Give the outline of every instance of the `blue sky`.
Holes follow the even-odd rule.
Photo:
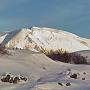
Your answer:
[[[63,29],[65,30],[76,34],[87,38],[90,38],[90,0],[0,0],[0,31],[10,31],[18,29],[25,27],[37,26],[44,27],[49,27],[54,28]]]

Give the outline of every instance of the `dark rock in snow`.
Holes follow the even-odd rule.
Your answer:
[[[63,84],[59,82],[58,85],[64,86],[63,85]]]
[[[70,83],[66,83],[66,86],[71,86],[71,84]]]
[[[77,74],[72,74],[74,75],[70,75],[71,78],[77,79]]]

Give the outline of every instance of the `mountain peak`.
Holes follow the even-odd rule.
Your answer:
[[[5,46],[9,48],[17,48],[15,47],[23,49],[39,50],[43,49],[46,50],[55,50],[63,48],[65,50],[71,52],[82,50],[85,50],[90,49],[88,46],[88,44],[85,40],[87,39],[80,38],[80,37],[76,35],[62,30],[57,30],[57,29],[42,27],[44,28],[36,27],[32,27],[31,29],[25,28],[23,28],[17,32],[15,31],[12,32],[5,36],[5,39],[3,41]],[[0,38],[1,40],[1,36]]]

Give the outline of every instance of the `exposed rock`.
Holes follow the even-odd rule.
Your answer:
[[[66,83],[66,86],[71,86],[71,84],[70,83]]]
[[[1,81],[3,82],[14,83],[15,84],[21,81],[22,80],[26,82],[27,80],[27,78],[23,76],[21,76],[19,77],[11,74],[7,74],[7,73],[3,75],[2,76]]]
[[[70,75],[71,78],[77,79],[77,74],[72,74],[74,75]]]
[[[5,76],[7,77],[1,79],[2,82],[9,82],[10,78],[10,75]]]
[[[86,75],[86,72],[83,72],[84,75]]]
[[[13,83],[13,77],[11,77],[9,81],[9,83]]]
[[[63,84],[59,82],[58,85],[63,86]]]
[[[22,76],[22,77],[19,78],[22,80],[27,81],[27,78]]]
[[[20,81],[19,77],[15,77],[13,81],[13,83],[16,83]]]
[[[82,78],[82,80],[85,80],[85,78]]]

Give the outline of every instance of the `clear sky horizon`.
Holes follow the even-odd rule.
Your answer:
[[[40,27],[48,27],[52,28],[63,29],[63,30],[71,32],[83,37],[90,38],[90,5],[90,0],[0,0],[0,31],[11,31],[25,27],[37,26]]]

